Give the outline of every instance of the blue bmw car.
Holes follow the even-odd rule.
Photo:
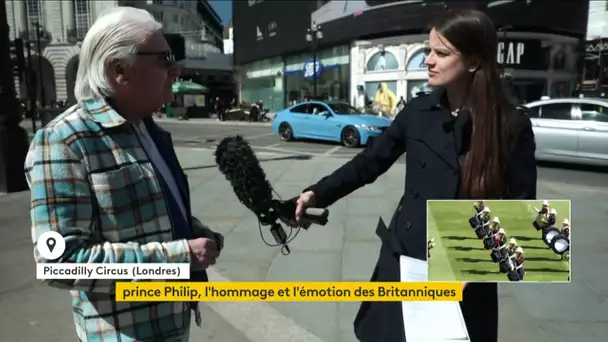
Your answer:
[[[300,103],[277,113],[272,124],[272,131],[279,136],[281,140],[286,141],[303,138],[339,142],[348,147],[356,147],[360,145],[366,145],[370,139],[378,136],[390,125],[391,120],[374,115],[363,113],[347,103],[341,102],[330,102],[311,101]]]

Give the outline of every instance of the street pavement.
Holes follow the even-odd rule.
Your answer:
[[[405,165],[399,162],[374,183],[341,200],[330,208],[330,222],[324,227],[314,226],[300,233],[290,245],[292,253],[284,257],[277,248],[267,247],[262,240],[254,215],[238,202],[228,183],[216,168],[212,154],[214,144],[225,135],[242,134],[255,147],[269,180],[283,199],[294,196],[304,188],[341,165],[356,152],[321,143],[282,143],[270,134],[270,127],[216,123],[160,123],[173,133],[177,152],[190,182],[193,213],[204,222],[226,236],[225,248],[219,261],[210,271],[210,280],[258,281],[368,281],[381,244],[373,233],[379,216],[388,221],[402,193]],[[608,234],[604,223],[608,221],[608,174],[592,170],[540,167],[537,197],[544,199],[572,199],[573,205],[572,283],[568,284],[500,284],[500,341],[569,342],[574,340],[589,342],[604,341],[608,328],[608,277],[604,271],[608,253],[605,244]],[[43,339],[62,341],[75,339],[69,295],[61,290],[50,288],[35,280],[30,229],[28,218],[29,192],[0,196],[1,241],[0,246],[0,311],[6,314],[0,320],[0,341],[35,341]],[[312,341],[319,342],[355,342],[352,325],[358,303],[207,303],[203,306],[203,329],[193,327],[191,341],[254,342]],[[267,228],[261,227],[267,242],[273,241]]]
[[[181,121],[161,119],[156,121],[164,128],[171,132],[175,145],[211,149],[225,136],[239,134],[246,138],[256,151],[278,153],[294,153],[312,156],[330,156],[336,158],[351,158],[363,148],[346,148],[338,143],[311,141],[293,141],[287,142],[281,141],[277,135],[272,133],[270,123],[248,123],[220,122],[216,120],[197,120]]]

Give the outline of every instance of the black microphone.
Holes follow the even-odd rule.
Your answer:
[[[274,191],[267,179],[264,171],[261,167],[258,159],[246,140],[240,135],[232,137],[226,137],[216,146],[215,157],[216,163],[220,171],[230,183],[239,201],[257,216],[261,225],[271,226],[271,232],[277,244],[282,245],[289,255],[287,243],[291,241],[279,222],[281,218],[287,220],[295,220],[296,198],[285,201],[274,199],[272,195]],[[321,225],[325,225],[328,220],[328,210],[319,208],[307,208],[302,216],[302,228],[307,229],[312,223]]]

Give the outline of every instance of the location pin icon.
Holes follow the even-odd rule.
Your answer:
[[[56,244],[56,240],[55,239],[51,237],[46,240],[46,244],[50,252],[52,253],[54,248],[55,248]]]

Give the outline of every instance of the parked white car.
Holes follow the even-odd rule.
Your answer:
[[[552,99],[545,98],[525,105],[529,110],[537,145],[536,154],[537,160],[604,166],[608,166],[608,99],[594,98],[566,98]]]

